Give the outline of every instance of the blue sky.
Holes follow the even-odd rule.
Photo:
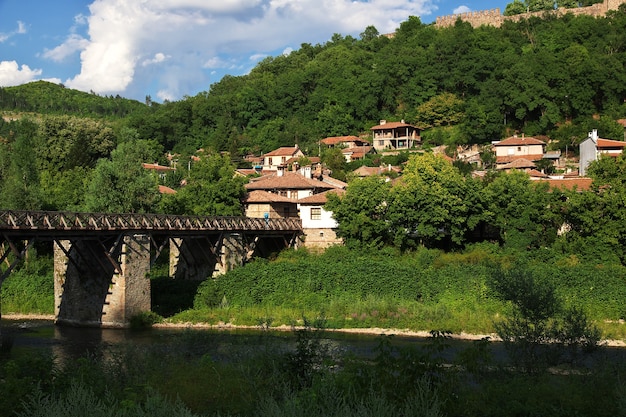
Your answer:
[[[325,43],[335,33],[357,37],[369,25],[374,25],[381,34],[392,32],[411,15],[418,16],[426,23],[434,21],[437,16],[461,12],[498,8],[503,11],[508,2],[495,0],[97,0],[0,0],[0,87],[18,85],[37,80],[46,80],[63,84],[69,88],[106,95],[117,95],[142,101],[149,95],[154,101],[177,100],[206,90],[225,75],[244,75],[265,57],[286,54],[299,48],[302,43]]]

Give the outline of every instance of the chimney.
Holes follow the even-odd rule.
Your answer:
[[[379,124],[381,125],[385,125],[386,124],[386,120],[383,119],[382,121],[381,119]]]
[[[598,137],[598,133],[597,129],[593,129],[592,132],[589,133],[589,136],[592,140],[597,141]]]
[[[281,177],[285,175],[284,174],[285,167],[281,165],[277,167],[277,177]]]

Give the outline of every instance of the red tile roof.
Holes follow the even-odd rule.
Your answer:
[[[245,198],[243,199],[244,203],[275,203],[279,202],[288,203],[296,203],[296,200],[291,199],[287,197],[261,190],[253,190],[247,194]]]
[[[249,190],[262,190],[285,189],[331,189],[336,187],[329,184],[313,179],[307,178],[297,173],[291,172],[284,172],[281,176],[274,174],[267,175],[253,180],[244,187]]]
[[[404,127],[413,127],[417,129],[418,128],[414,126],[403,122],[386,122],[386,123],[375,126],[374,126],[369,130],[381,130],[394,129]]]
[[[626,142],[622,141],[613,140],[597,138],[597,147],[598,149],[609,148],[622,148],[626,147]]]
[[[143,168],[145,169],[157,171],[173,171],[176,169],[168,166],[162,166],[157,163],[153,164],[147,163],[142,163]]]
[[[334,193],[338,195],[341,195],[345,193],[345,190],[341,189],[336,189],[334,190],[330,190],[307,197],[297,200],[298,204],[307,204],[322,205],[327,202],[327,193]]]
[[[499,165],[495,168],[500,169],[518,169],[531,168],[535,168],[536,166],[534,163],[527,159],[523,158],[518,158],[509,163]]]
[[[268,153],[264,154],[264,156],[292,156],[299,150],[298,146],[294,146],[296,147],[281,147]]]
[[[369,144],[369,142],[358,137],[353,135],[349,136],[345,136],[329,137],[321,140],[321,143],[327,145],[335,145],[348,142],[360,143]]]
[[[494,146],[518,146],[539,145],[545,145],[546,143],[538,139],[531,137],[517,137],[513,136],[515,137],[510,137],[499,142],[494,144]]]
[[[542,179],[538,181],[547,181],[551,188],[566,189],[571,190],[575,189],[579,191],[586,191],[590,189],[592,182],[592,178],[580,177],[576,178],[552,179]]]
[[[514,155],[500,156],[496,157],[496,162],[497,164],[501,164],[510,163],[517,160],[522,159],[529,161],[537,161],[542,159],[543,158],[543,154],[534,154],[532,155]]]
[[[159,185],[159,193],[164,194],[176,194],[176,191],[173,189],[164,185]]]

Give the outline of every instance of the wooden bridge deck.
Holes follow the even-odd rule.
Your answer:
[[[115,214],[68,212],[0,210],[0,234],[7,236],[20,236],[26,238],[30,236],[36,236],[41,238],[47,236],[59,238],[70,235],[82,235],[132,232],[171,235],[181,235],[211,232],[256,232],[260,234],[273,233],[300,232],[302,228],[300,219],[294,218],[272,219],[265,219],[242,217],[196,216],[187,216],[156,214]]]

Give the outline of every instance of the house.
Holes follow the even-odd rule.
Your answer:
[[[421,142],[420,129],[412,125],[408,124],[403,120],[399,122],[388,122],[385,120],[381,120],[379,125],[374,126],[370,129],[373,135],[373,140],[372,144],[377,151],[382,150],[406,150],[412,148],[417,144]]]
[[[264,155],[263,158],[263,170],[276,171],[279,167],[283,167],[287,165],[287,161],[294,158],[298,159],[299,158],[305,156],[296,143],[295,147],[281,147]]]
[[[150,171],[156,173],[161,180],[165,179],[167,175],[167,173],[176,171],[175,167],[165,166],[160,165],[157,163],[142,163],[142,167],[145,169]]]
[[[319,143],[330,148],[334,148],[336,147],[341,148],[341,151],[347,163],[362,159],[369,153],[375,152],[373,148],[368,141],[362,139],[356,136],[337,136],[335,137],[329,137],[322,139]]]
[[[281,218],[298,217],[297,206],[291,198],[263,190],[254,190],[247,193],[246,197],[242,200],[245,208],[245,216],[253,218]]]
[[[319,193],[335,188],[335,186],[311,177],[311,171],[305,167],[297,172],[286,171],[280,167],[275,173],[269,174],[252,180],[244,186],[248,191],[261,190],[265,191],[285,197],[295,201]]]
[[[331,214],[322,208],[326,201],[326,192],[341,192],[347,184],[334,179],[325,177],[321,180],[313,178],[310,167],[304,167],[295,171],[287,171],[281,167],[275,172],[253,180],[244,186],[248,191],[247,195],[243,201],[245,209],[246,216],[258,218],[276,218],[299,217],[302,221],[305,237],[304,245],[308,247],[326,247],[340,242],[335,233],[337,225]]]
[[[493,144],[496,156],[496,169],[502,169],[521,168],[515,164],[509,165],[515,161],[521,159],[527,160],[520,165],[526,165],[522,168],[533,168],[536,167],[528,164],[543,159],[546,143],[538,139],[531,137],[521,137],[513,136]]]
[[[333,217],[333,213],[324,209],[327,199],[328,193],[344,194],[344,189],[333,189],[304,198],[298,201],[298,209],[305,235],[304,247],[323,249],[333,245],[342,243],[341,239],[337,237],[336,230],[338,226],[337,222]]]
[[[321,144],[327,146],[331,148],[336,147],[349,148],[353,148],[365,146],[369,146],[370,144],[369,142],[360,138],[356,136],[337,136],[335,137],[328,137],[320,141]]]
[[[580,155],[579,162],[579,176],[585,176],[589,163],[598,159],[600,155],[606,155],[614,157],[621,155],[626,145],[626,141],[619,141],[599,138],[597,130],[595,129],[589,133],[588,138],[581,142],[579,146]]]
[[[389,174],[393,175],[401,173],[401,168],[399,167],[388,165],[389,166],[370,167],[362,166],[352,171],[352,174],[357,177],[362,178],[377,175],[389,175]]]

